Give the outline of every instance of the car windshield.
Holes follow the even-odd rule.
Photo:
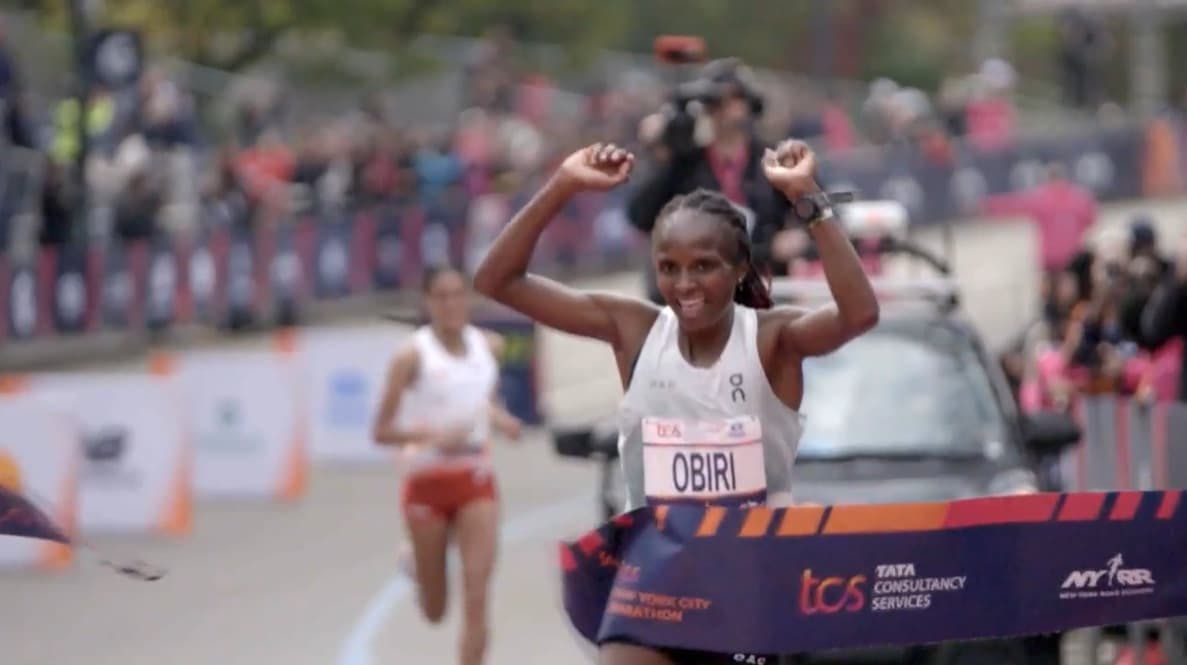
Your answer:
[[[800,411],[805,417],[805,429],[799,449],[801,458],[896,457],[966,457],[986,455],[987,447],[1003,440],[1004,425],[990,381],[972,345],[953,330],[937,327],[931,329],[906,331],[877,329],[857,338],[829,356],[804,359],[805,392]]]

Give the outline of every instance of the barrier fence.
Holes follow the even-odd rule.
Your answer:
[[[117,331],[168,330],[193,325],[233,328],[250,321],[262,325],[300,320],[303,309],[312,304],[363,295],[395,293],[415,286],[423,265],[445,258],[472,267],[494,236],[532,192],[526,190],[510,194],[484,194],[456,205],[429,207],[393,201],[338,211],[324,211],[255,229],[228,227],[206,220],[198,230],[123,244],[114,242],[42,248],[38,253],[0,255],[0,348],[15,348],[25,341]],[[976,214],[987,196],[1023,190],[1040,181],[1043,165],[1052,160],[1064,163],[1072,176],[1107,201],[1187,193],[1187,181],[1180,166],[1187,155],[1187,133],[1179,117],[1165,117],[1147,123],[1103,126],[1068,134],[1025,138],[998,150],[984,152],[961,142],[939,157],[908,144],[824,156],[821,176],[830,188],[854,188],[862,198],[893,198],[909,207],[912,224],[929,224]],[[627,223],[624,211],[628,190],[578,198],[547,231],[533,266],[536,270],[597,272],[637,265],[643,240]],[[31,200],[24,186],[9,188],[21,200]]]
[[[124,245],[48,247],[28,260],[0,258],[0,345],[14,347],[23,342],[63,336],[82,336],[104,331],[131,332],[147,330],[162,332],[184,326],[237,327],[249,324],[284,325],[300,320],[304,309],[319,302],[415,289],[424,266],[445,260],[472,267],[507,220],[506,213],[494,217],[462,212],[452,214],[393,204],[376,206],[339,214],[306,217],[254,230],[217,227],[186,236],[165,236]],[[586,196],[575,201],[565,215],[547,230],[533,268],[547,273],[604,271],[634,262],[640,239],[626,225],[619,196]],[[491,195],[478,203],[505,211],[513,210],[517,202]]]
[[[0,486],[31,498],[70,537],[109,533],[186,537],[191,533],[195,501],[230,497],[264,502],[299,503],[308,491],[310,464],[390,465],[396,451],[373,444],[370,431],[391,359],[409,338],[413,326],[390,323],[349,328],[285,329],[267,343],[229,350],[197,350],[149,355],[132,368],[0,375],[0,416],[6,428],[0,435]],[[509,410],[530,424],[538,424],[535,331],[531,323],[499,311],[480,311],[475,323],[502,333],[507,342],[501,368],[500,391]],[[0,567],[57,570],[70,564],[72,552],[58,544],[4,535],[5,507],[0,495]]]
[[[1075,414],[1084,434],[1079,444],[1066,452],[1061,462],[1060,474],[1065,489],[1079,491],[1178,489],[1187,488],[1187,402],[1151,403],[1110,395],[1084,395],[1076,402]],[[1162,621],[1137,623],[1127,627],[1128,663],[1140,665],[1155,657],[1168,665],[1187,665],[1187,616]],[[1095,664],[1104,635],[1101,629],[1085,629],[1068,636],[1064,662],[1068,665]],[[1151,648],[1149,638],[1153,631],[1158,631],[1161,659]]]

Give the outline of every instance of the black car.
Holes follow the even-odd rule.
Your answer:
[[[1060,490],[1056,476],[1047,472],[1062,451],[1079,440],[1079,427],[1067,416],[1056,413],[1022,414],[999,365],[975,329],[960,316],[958,294],[947,277],[947,264],[918,247],[892,243],[888,248],[922,258],[945,277],[896,283],[875,282],[883,308],[879,325],[831,355],[804,360],[805,393],[800,410],[806,417],[793,473],[792,489],[796,502],[823,504],[927,502],[995,495]],[[788,658],[795,662],[902,662],[952,665],[956,663],[1058,663],[1058,636],[921,646],[907,649],[823,652]],[[622,512],[622,491],[617,459],[617,433],[606,423],[600,427],[554,431],[556,448],[561,455],[598,459],[602,465],[601,518]],[[827,285],[815,282],[783,282],[774,286],[777,301],[803,303],[828,295]]]

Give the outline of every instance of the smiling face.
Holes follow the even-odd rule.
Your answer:
[[[688,333],[704,330],[718,323],[731,310],[736,290],[747,269],[745,262],[740,260],[738,231],[730,223],[711,214],[689,209],[678,209],[664,217],[654,230],[652,251],[658,289],[677,316],[681,329]]]

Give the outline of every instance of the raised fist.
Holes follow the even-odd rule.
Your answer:
[[[558,175],[563,182],[579,190],[608,190],[626,181],[633,167],[635,159],[633,154],[613,144],[598,143],[576,151],[564,160],[558,171]]]
[[[766,149],[762,163],[765,176],[772,185],[793,201],[802,196],[819,190],[816,180],[816,160],[814,152],[804,142],[796,140],[787,140],[780,143],[775,150]]]

